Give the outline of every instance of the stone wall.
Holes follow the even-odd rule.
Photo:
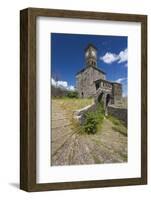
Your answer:
[[[127,127],[127,109],[125,108],[116,107],[112,105],[109,105],[108,108],[108,114],[113,116],[119,119],[120,120],[122,120],[125,124]]]
[[[87,67],[84,71],[76,75],[76,87],[79,94],[79,97],[83,97],[85,98],[94,96],[96,92],[96,89],[94,81],[98,80],[99,79],[105,79],[105,75],[93,67]]]
[[[85,114],[90,111],[96,111],[96,104],[94,103],[92,104],[87,106],[81,109],[75,111],[74,114],[74,119],[75,119],[81,124],[83,124],[85,120]]]
[[[118,83],[113,83],[112,86],[113,84],[112,93],[113,91],[113,95],[114,99],[113,97],[113,103],[116,105],[121,104],[122,96],[122,84]]]

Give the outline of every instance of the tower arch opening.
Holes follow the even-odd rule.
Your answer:
[[[106,103],[105,101],[106,107],[109,105],[111,99],[111,95],[109,94],[107,94],[106,97]]]
[[[102,103],[103,101],[103,96],[104,94],[105,93],[101,92],[98,97],[97,99],[98,103]]]

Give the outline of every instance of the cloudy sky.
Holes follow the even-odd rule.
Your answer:
[[[51,66],[52,80],[52,84],[56,84],[56,80],[58,80],[58,85],[65,87],[69,89],[73,90],[75,83],[75,74],[83,68],[84,68],[85,64],[84,54],[84,50],[89,43],[92,43],[98,50],[98,67],[103,70],[106,74],[107,80],[119,82],[123,85],[123,96],[127,96],[127,83],[128,61],[127,36],[105,36],[72,34],[68,34],[52,33],[50,37],[51,41]]]

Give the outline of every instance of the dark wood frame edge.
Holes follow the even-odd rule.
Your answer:
[[[138,15],[128,14],[93,12],[83,11],[61,10],[50,9],[32,8],[28,8],[20,11],[20,189],[27,191],[36,191],[57,190],[70,189],[93,188],[101,187],[118,186],[134,185],[147,184],[147,15]],[[141,24],[141,47],[142,51],[141,56],[141,121],[141,178],[116,179],[110,180],[95,180],[85,181],[58,183],[51,183],[37,184],[36,181],[36,16],[54,17],[75,18],[84,19],[107,20],[117,21],[140,22]]]

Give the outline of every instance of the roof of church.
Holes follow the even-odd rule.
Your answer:
[[[100,69],[96,67],[93,67],[93,68],[101,73],[106,74],[105,72],[104,72]],[[77,75],[83,72],[88,68],[86,67],[84,68],[75,74]]]

